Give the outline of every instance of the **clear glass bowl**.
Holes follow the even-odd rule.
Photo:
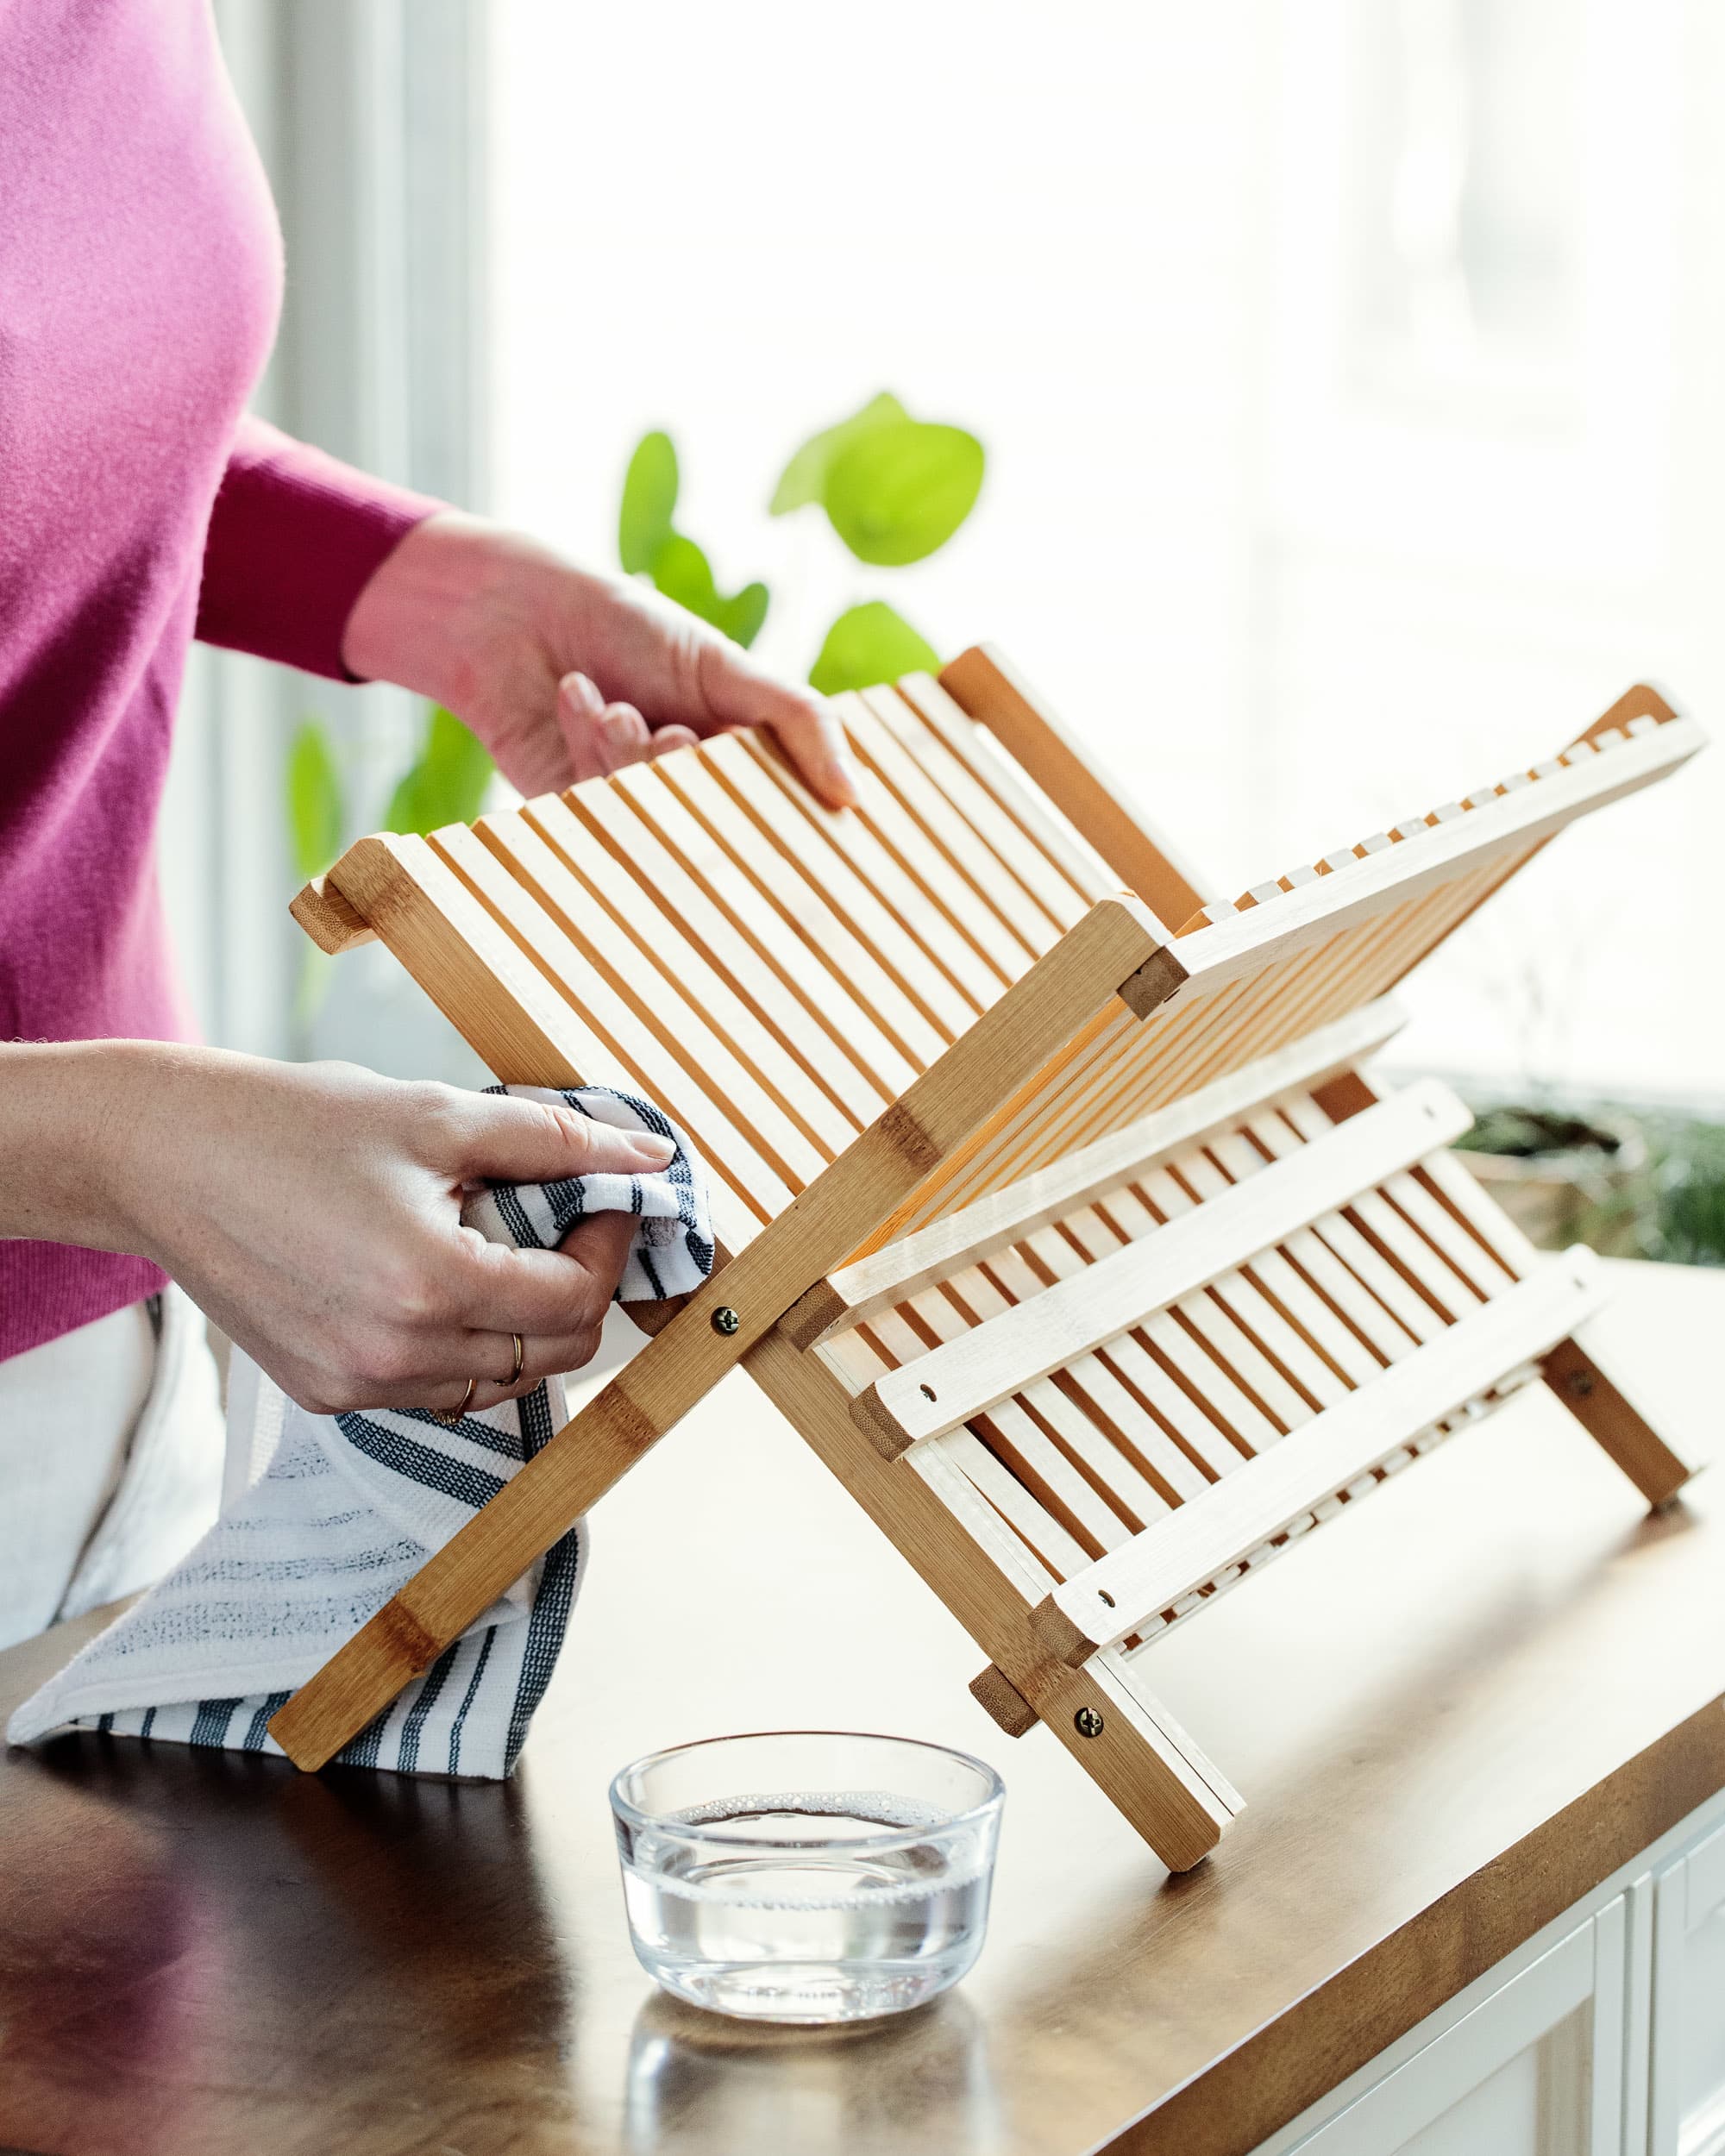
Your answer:
[[[697,2005],[734,2016],[783,2022],[825,2023],[874,2017],[915,2007],[954,1984],[973,1966],[984,1935],[1004,1788],[993,1771],[975,1758],[932,1744],[880,1735],[788,1731],[715,1739],[649,1755],[618,1774],[610,1791],[632,1941],[640,1963],[665,1990]]]

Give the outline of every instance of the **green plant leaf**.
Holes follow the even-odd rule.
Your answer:
[[[632,454],[624,479],[619,514],[618,548],[621,567],[629,574],[652,571],[657,555],[672,535],[672,521],[679,493],[679,472],[674,448],[668,434],[655,430],[643,436]]]
[[[808,678],[812,686],[825,695],[894,681],[910,671],[938,669],[939,657],[928,642],[889,605],[875,600],[854,606],[839,616],[831,625]]]
[[[289,749],[286,775],[287,805],[292,847],[296,870],[306,881],[323,872],[341,851],[345,818],[342,785],[334,751],[325,728],[315,719],[307,719],[297,729]]]
[[[425,834],[448,824],[471,822],[478,813],[494,767],[488,753],[460,720],[441,705],[430,709],[422,752],[398,782],[386,812],[383,828],[394,832]]]
[[[982,443],[973,435],[954,427],[906,421],[898,425],[875,428],[850,441],[835,457],[826,474],[824,500],[837,534],[859,559],[874,566],[902,566],[924,558],[946,542],[969,514],[981,490],[986,461]]]
[[[660,592],[705,620],[709,620],[718,597],[711,566],[702,548],[684,535],[673,533],[662,544],[649,564],[653,582]]]
[[[653,580],[658,591],[746,648],[758,634],[766,618],[769,600],[768,586],[756,581],[729,598],[718,592],[711,565],[700,547],[683,535],[674,533],[662,544],[652,565]]]
[[[780,477],[769,505],[769,515],[780,516],[806,505],[823,502],[828,472],[835,458],[851,442],[876,429],[906,423],[909,416],[897,397],[883,392],[849,418],[810,437],[794,454]]]
[[[720,599],[713,624],[745,649],[750,646],[764,624],[769,605],[768,587],[756,580],[746,586],[728,600]]]

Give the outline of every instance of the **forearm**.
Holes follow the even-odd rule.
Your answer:
[[[0,1236],[64,1242],[93,1249],[149,1256],[133,1188],[135,1179],[122,1170],[128,1149],[147,1141],[140,1109],[173,1059],[195,1052],[150,1042],[97,1042],[0,1045]]]

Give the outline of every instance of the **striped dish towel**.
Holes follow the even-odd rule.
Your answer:
[[[323,1418],[298,1407],[236,1351],[229,1378],[229,1491],[219,1521],[178,1566],[13,1714],[7,1739],[26,1745],[67,1727],[280,1755],[266,1726],[277,1709],[549,1439],[564,1418],[561,1380],[447,1426],[425,1410],[369,1410]],[[511,1771],[555,1664],[586,1561],[586,1523],[579,1522],[337,1757],[342,1762],[411,1772],[502,1779]],[[649,1175],[597,1175],[547,1185],[493,1186],[471,1197],[463,1217],[492,1240],[553,1248],[580,1219],[601,1211],[632,1212],[638,1225],[618,1300],[655,1300],[693,1290],[711,1272],[714,1254],[705,1175],[684,1134],[644,1100],[607,1087],[555,1091],[511,1086],[513,1095],[567,1105],[612,1126],[669,1136],[679,1149],[665,1169]]]

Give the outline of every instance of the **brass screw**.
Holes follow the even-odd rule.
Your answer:
[[[713,1330],[722,1335],[730,1336],[736,1334],[739,1329],[740,1319],[735,1309],[728,1306],[719,1306],[712,1312],[711,1322]]]
[[[1100,1711],[1089,1705],[1078,1709],[1074,1718],[1074,1726],[1079,1734],[1088,1739],[1100,1736],[1104,1727],[1104,1718]]]

